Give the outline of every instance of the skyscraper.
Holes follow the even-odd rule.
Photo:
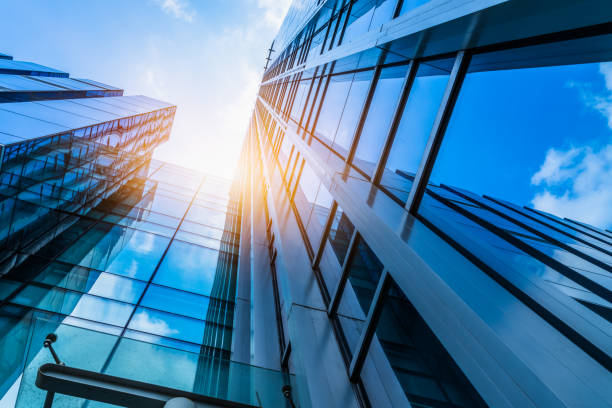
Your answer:
[[[0,136],[2,141],[1,202],[2,225],[0,271],[0,394],[4,396],[0,405],[23,407],[41,406],[66,407],[96,406],[96,401],[124,403],[127,395],[104,392],[97,399],[64,378],[55,396],[37,386],[39,368],[55,359],[42,343],[50,332],[58,339],[49,345],[66,367],[130,379],[156,388],[154,400],[164,401],[160,387],[171,390],[170,397],[192,393],[209,401],[232,402],[251,407],[257,401],[285,400],[280,388],[290,382],[288,374],[231,361],[241,223],[240,187],[232,182],[152,159],[154,149],[169,138],[176,106],[142,96],[123,96],[123,90],[87,79],[76,79],[63,72],[3,55],[1,70]],[[257,376],[265,386],[249,388],[249,378]],[[143,406],[144,402],[131,400],[132,406]]]
[[[151,159],[152,150],[168,137],[175,107],[149,98],[124,96],[120,89],[0,55],[0,85],[7,90],[1,104],[3,226],[0,286],[0,393],[17,394],[17,407],[163,406],[170,398],[185,397],[205,406],[262,407],[612,407],[612,231],[612,41],[612,6],[603,1],[299,0],[292,5],[272,45],[233,182]]]
[[[610,105],[612,90],[611,4],[598,1],[575,2],[358,0],[354,1],[295,1],[274,41],[271,59],[262,80],[244,147],[250,152],[249,197],[254,234],[253,265],[269,264],[280,334],[275,348],[292,373],[307,381],[313,406],[348,407],[612,406],[612,287],[610,279],[612,268],[612,173]],[[253,292],[252,304],[266,297]]]

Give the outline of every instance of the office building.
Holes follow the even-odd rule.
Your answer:
[[[2,226],[0,261],[0,406],[42,407],[48,395],[36,381],[40,366],[55,360],[43,343],[49,332],[58,338],[51,348],[67,367],[130,379],[156,388],[158,399],[160,386],[170,389],[175,397],[182,391],[218,400],[252,406],[257,401],[285,400],[280,388],[290,382],[286,374],[230,361],[232,346],[240,228],[240,194],[231,182],[151,159],[155,148],[169,138],[176,106],[142,96],[124,96],[121,89],[87,79],[72,78],[66,73],[33,63],[17,61],[2,54],[0,75],[1,201]],[[126,394],[117,396],[106,391],[94,398],[64,378],[58,391],[45,406],[61,407],[110,406],[101,402],[124,403]],[[259,396],[245,386],[249,377],[257,376],[272,393],[258,386]],[[140,400],[130,406],[143,406]]]
[[[306,382],[312,406],[341,407],[579,407],[612,406],[612,300],[611,165],[612,5],[601,1],[464,1],[360,0],[356,1],[295,1],[273,43],[244,146],[250,155],[248,182],[254,241],[252,265],[269,264],[280,332],[274,347],[289,371]],[[255,346],[267,347],[253,320]],[[252,291],[251,303],[258,305],[258,291]]]
[[[204,406],[265,407],[612,407],[612,285],[611,178],[612,101],[612,7],[603,1],[405,0],[298,0],[292,5],[271,48],[233,182],[151,159],[153,149],[168,138],[175,107],[146,97],[123,96],[122,90],[0,54],[1,114],[3,225],[0,289],[0,394],[17,394],[17,406],[79,407],[110,406],[162,407],[172,397],[186,397]],[[57,365],[43,341],[53,332],[47,343],[66,366]]]

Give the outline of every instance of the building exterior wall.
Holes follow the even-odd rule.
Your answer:
[[[169,138],[176,106],[142,96],[124,96],[121,89],[89,80],[69,78],[68,74],[30,63],[23,63],[6,56],[0,78],[0,121],[1,163],[0,208],[2,223],[0,246],[0,394],[5,396],[0,405],[21,407],[42,406],[46,395],[35,383],[39,366],[53,361],[49,352],[42,347],[45,336],[52,331],[57,335],[56,353],[70,367],[101,373],[216,399],[222,405],[229,401],[251,407],[260,401],[270,406],[284,400],[280,387],[291,380],[280,371],[251,366],[249,325],[250,269],[248,245],[242,262],[239,258],[242,230],[250,225],[242,222],[241,180],[236,183],[152,159],[154,149]],[[99,403],[57,394],[53,406],[90,407]],[[246,302],[246,313],[237,313],[236,303]],[[247,334],[234,336],[234,325]],[[39,71],[24,74],[25,66]]]
[[[580,177],[535,168],[525,177],[526,159],[536,154],[551,161],[565,146],[590,140],[593,147],[574,149],[565,166],[581,154],[598,153],[582,163],[592,165],[609,149],[608,115],[586,100],[596,95],[607,101],[607,62],[612,60],[610,21],[612,9],[606,2],[440,1],[295,1],[273,44],[272,60],[263,76],[244,146],[253,160],[243,178],[251,180],[247,201],[254,215],[265,206],[265,221],[252,222],[251,235],[261,237],[261,254],[268,253],[278,313],[281,365],[304,381],[303,389],[313,406],[456,406],[608,406],[612,405],[611,314],[612,235],[605,224],[594,227],[578,219],[594,215],[575,212],[576,221],[534,209],[527,196],[546,183],[552,189],[560,179],[577,189],[612,190],[610,183],[593,184]],[[251,314],[254,329],[272,317]]]

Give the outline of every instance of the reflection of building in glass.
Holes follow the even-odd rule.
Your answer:
[[[54,345],[69,367],[120,377],[132,396],[141,395],[135,406],[162,406],[163,396],[185,395],[213,406],[289,407],[358,407],[612,407],[612,187],[611,183],[612,8],[602,1],[474,2],[459,0],[304,0],[293,4],[274,43],[245,139],[235,180],[231,182],[151,159],[154,148],[169,137],[175,106],[140,96],[124,96],[120,89],[0,55],[0,139],[2,143],[0,267],[0,394],[18,390],[17,407],[41,406],[46,395],[34,384],[40,366],[53,360],[41,343],[49,331],[60,337]],[[74,396],[57,393],[53,406],[91,407],[103,402],[121,406],[110,388],[93,397],[73,383]],[[155,390],[160,401],[143,401],[142,387]]]
[[[270,307],[281,321],[277,352],[315,392],[310,395],[313,406],[381,406],[458,407],[487,406],[612,406],[612,194],[610,108],[612,86],[611,7],[603,2],[493,2],[381,0],[333,1],[295,1],[275,40],[273,57],[263,77],[244,147],[252,160],[244,182],[249,188],[254,240],[267,243],[252,248],[252,265],[270,257],[274,299]]]
[[[231,182],[151,159],[155,148],[168,139],[176,107],[142,96],[123,96],[123,91],[94,81],[69,78],[68,74],[35,64],[16,61],[7,56],[0,65],[0,137],[2,141],[1,197],[2,227],[0,254],[0,394],[5,396],[0,405],[11,406],[17,393],[17,407],[42,406],[46,394],[34,385],[38,367],[53,360],[47,350],[42,349],[42,340],[50,331],[58,334],[58,354],[71,367],[109,374],[204,397],[250,404],[260,401],[285,401],[280,388],[291,381],[282,373],[231,360],[241,227],[240,188]],[[53,406],[91,406],[95,403],[57,394]],[[262,386],[249,386],[250,378],[261,378]]]

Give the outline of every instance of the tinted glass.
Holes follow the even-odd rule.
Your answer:
[[[208,248],[180,241],[174,241],[170,247],[154,279],[155,283],[204,295],[209,295],[215,281],[219,255],[218,251]]]
[[[413,177],[417,170],[419,165],[449,77],[452,60],[445,60],[421,64],[418,69],[402,114],[399,126],[395,134],[391,148],[381,180],[381,184],[396,197],[402,201],[406,200],[411,187]]]
[[[372,100],[358,143],[353,163],[362,170],[371,176],[381,153],[401,90],[405,75],[407,70],[407,66],[400,66],[398,67],[391,67],[382,69]]]
[[[451,357],[413,306],[395,285],[393,285],[385,301],[383,309],[376,331],[376,335],[408,399],[413,406],[440,407],[483,407],[487,406]]]

